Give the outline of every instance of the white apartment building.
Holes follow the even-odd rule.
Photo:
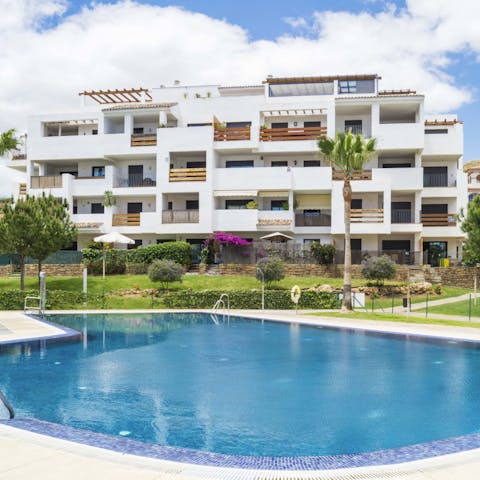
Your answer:
[[[198,245],[213,231],[229,232],[252,240],[279,231],[293,237],[296,243],[308,245],[310,241],[334,242],[338,250],[343,250],[344,219],[341,178],[318,152],[316,139],[322,135],[334,136],[337,131],[350,130],[377,139],[377,153],[352,182],[352,247],[355,253],[389,251],[418,262],[432,262],[440,255],[454,260],[461,257],[462,233],[454,217],[467,202],[466,175],[462,171],[463,127],[455,115],[425,115],[424,96],[412,91],[380,91],[378,75],[342,75],[299,78],[267,78],[262,84],[245,86],[185,86],[177,82],[172,87],[81,92],[82,107],[77,112],[33,116],[29,119],[26,155],[11,159],[10,167],[26,171],[28,183],[20,186],[18,194],[46,192],[67,199],[79,232],[77,247],[81,248],[96,235],[114,230],[130,236],[140,246],[168,240],[185,240]],[[105,191],[112,191],[116,206],[104,208],[102,204]]]

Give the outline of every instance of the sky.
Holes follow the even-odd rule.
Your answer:
[[[162,1],[158,0],[96,0],[0,0],[0,131],[15,127],[21,132],[25,130],[27,116],[34,114],[75,110],[79,105],[78,92],[88,89],[167,85],[178,79],[184,84],[208,83],[230,85],[260,83],[268,75],[281,76],[377,73],[382,76],[381,89],[412,89],[425,95],[426,113],[456,113],[464,121],[465,161],[480,158],[477,132],[480,128],[479,102],[480,56],[480,0],[329,0],[243,0],[238,2],[213,0]]]

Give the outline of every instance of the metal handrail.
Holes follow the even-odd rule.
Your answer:
[[[1,390],[0,393],[0,399],[8,411],[9,413],[9,419],[13,419],[15,417],[15,413],[13,407],[5,396]]]
[[[230,299],[228,294],[224,293],[223,293],[216,302],[212,309],[211,315],[213,320],[215,324],[218,324],[218,320],[216,316],[220,308],[223,307],[224,313],[226,309],[227,318],[229,319],[230,315]],[[225,320],[225,312],[224,314],[224,322]],[[226,302],[225,304],[225,300],[226,298]]]

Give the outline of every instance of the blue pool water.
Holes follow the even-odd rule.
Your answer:
[[[0,386],[16,409],[17,417],[30,417],[84,429],[160,444],[229,454],[283,456],[346,454],[392,448],[472,433],[480,431],[480,350],[445,342],[441,344],[386,336],[231,318],[229,324],[215,325],[208,314],[154,314],[102,315],[54,316],[51,320],[86,333],[83,340],[63,343],[40,342],[0,347]]]

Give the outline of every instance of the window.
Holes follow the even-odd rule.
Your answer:
[[[422,208],[421,213],[424,214],[448,214],[448,204],[422,204]]]
[[[142,212],[143,206],[142,202],[129,202],[127,205],[127,213],[131,214],[140,213]]]
[[[104,207],[102,203],[92,203],[91,206],[91,213],[94,214],[103,214],[104,212]]]
[[[382,166],[382,168],[411,168],[411,163],[384,163]]]
[[[208,122],[204,123],[189,123],[188,122],[187,127],[194,127],[211,126],[212,124],[212,122]]]
[[[285,205],[287,201],[285,200],[271,200],[271,208],[269,208],[273,211],[274,209],[275,211],[284,210],[283,206]]]
[[[226,161],[226,168],[253,168],[254,166],[254,161],[252,160],[229,160],[231,161]]]
[[[105,167],[103,166],[96,166],[92,167],[92,177],[105,177]]]
[[[288,122],[274,122],[271,124],[271,128],[287,129],[289,125],[288,126]]]
[[[362,206],[363,202],[362,199],[352,199],[351,202],[351,209],[360,209],[364,208]]]
[[[350,240],[351,250],[359,251],[362,250],[362,239],[352,239]]]
[[[252,199],[248,199],[236,200],[231,199],[225,201],[225,208],[228,209],[247,209],[246,205],[250,202],[252,201]]]
[[[448,187],[448,167],[424,167],[423,175],[424,183],[424,187]]]
[[[227,128],[236,128],[249,127],[251,126],[251,122],[227,122],[226,125]]]
[[[321,163],[320,160],[305,160],[304,163],[304,167],[320,167]]]
[[[320,216],[321,212],[320,210],[314,209],[304,209],[303,212],[304,216],[312,217],[313,216]]]
[[[187,168],[205,168],[206,166],[206,161],[188,161],[187,164]]]
[[[394,250],[399,251],[410,251],[410,240],[383,240],[382,243],[382,250],[386,250],[390,251]]]
[[[448,134],[448,129],[426,129],[425,132],[425,134]]]
[[[98,135],[98,129],[93,129],[92,131],[92,135]]]
[[[143,134],[144,132],[144,128],[142,127],[134,127],[133,130],[133,134]]]
[[[339,92],[340,94],[351,93],[357,93],[357,81],[355,80],[343,80],[339,81]]]
[[[186,203],[186,210],[198,210],[199,208],[199,200],[187,200]]]
[[[321,127],[321,122],[319,121],[307,121],[305,122],[304,123],[304,128],[319,127]]]
[[[143,242],[141,239],[134,239],[135,244],[128,244],[127,248],[130,249],[135,249],[142,246]]]
[[[167,205],[167,209],[169,210],[173,210],[173,203],[172,201],[168,201]]]
[[[356,135],[358,134],[362,134],[362,120],[345,120],[345,130],[346,134],[350,129],[352,133],[352,134]]]
[[[271,167],[284,167],[288,166],[288,161],[286,160],[283,160],[279,161],[272,161],[271,163]]]

